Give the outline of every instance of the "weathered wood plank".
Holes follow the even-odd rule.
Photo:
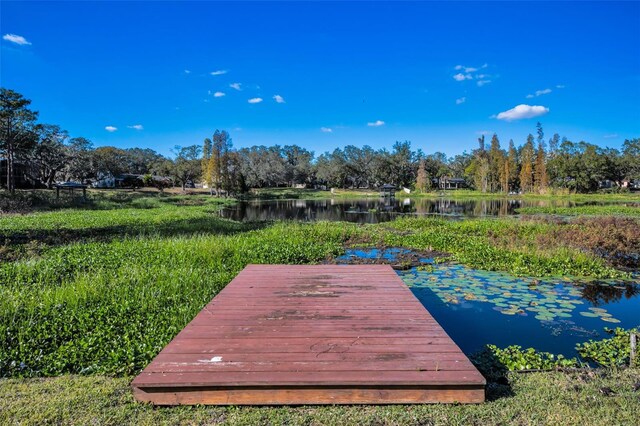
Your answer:
[[[485,380],[435,320],[413,295],[390,267],[382,265],[343,266],[331,265],[249,265],[178,334],[132,383],[136,399],[157,404],[289,404],[483,402]]]

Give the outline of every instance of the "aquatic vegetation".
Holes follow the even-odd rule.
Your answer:
[[[541,321],[552,321],[563,318],[572,318],[574,311],[580,310],[579,314],[585,317],[599,318],[606,322],[620,322],[602,308],[581,308],[584,303],[581,287],[565,282],[516,277],[505,273],[473,270],[457,264],[448,264],[434,265],[430,264],[425,268],[416,268],[410,271],[400,273],[401,278],[409,287],[428,288],[445,303],[458,303],[462,300],[490,303],[494,310],[506,315],[532,316]]]
[[[586,215],[597,216],[608,215],[623,216],[640,217],[640,202],[635,203],[606,205],[586,205],[570,207],[557,207],[553,206],[545,207],[526,207],[518,208],[517,212],[521,214],[544,215],[575,216],[582,216]]]
[[[630,333],[639,334],[639,329],[632,329],[628,330],[618,327],[614,329],[605,329],[612,337],[600,340],[593,340],[577,345],[578,352],[583,359],[605,367],[617,367],[629,365],[630,361]],[[637,358],[634,365],[640,365],[639,361]]]
[[[573,368],[581,366],[581,362],[575,358],[566,358],[562,355],[556,355],[546,352],[539,352],[532,348],[523,349],[521,346],[515,345],[504,348],[500,348],[494,345],[488,344],[482,350],[472,355],[470,359],[483,375],[490,381],[498,381],[504,377],[507,371],[538,370],[552,370],[558,368]]]

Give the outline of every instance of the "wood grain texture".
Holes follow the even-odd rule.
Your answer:
[[[192,320],[131,383],[137,400],[162,405],[191,404],[277,405],[319,404],[373,404],[450,402],[473,403],[483,402],[485,380],[468,359],[390,267],[383,265],[249,265]]]

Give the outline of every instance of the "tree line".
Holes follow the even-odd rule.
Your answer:
[[[541,124],[537,123],[535,135],[530,134],[521,146],[510,140],[504,149],[495,133],[486,147],[485,136],[479,137],[477,149],[450,157],[440,152],[426,154],[421,149],[413,150],[409,141],[396,141],[390,150],[350,145],[317,155],[298,145],[253,146],[235,149],[229,134],[223,130],[217,130],[200,144],[175,147],[170,158],[149,149],[134,148],[124,149],[108,146],[96,147],[85,137],[72,137],[57,125],[37,123],[38,113],[29,109],[30,102],[17,92],[2,88],[0,92],[1,118],[0,163],[2,171],[0,183],[10,191],[15,190],[18,177],[23,176],[32,187],[51,187],[58,181],[92,182],[103,176],[125,176],[124,183],[130,186],[150,185],[162,188],[173,185],[185,187],[201,182],[217,194],[243,193],[252,188],[305,185],[347,188],[374,188],[386,183],[427,191],[434,189],[441,181],[453,178],[463,178],[467,187],[484,192],[508,192],[541,193],[557,188],[578,192],[596,191],[605,181],[622,188],[624,181],[640,182],[640,139],[625,140],[621,150],[605,148],[582,141],[574,142],[555,134],[547,140]]]

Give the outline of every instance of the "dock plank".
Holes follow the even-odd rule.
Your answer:
[[[191,404],[240,404],[244,405],[413,403],[458,402],[476,403],[484,401],[484,378],[388,265],[249,265],[208,304],[160,353],[131,383],[137,400],[162,405]]]

